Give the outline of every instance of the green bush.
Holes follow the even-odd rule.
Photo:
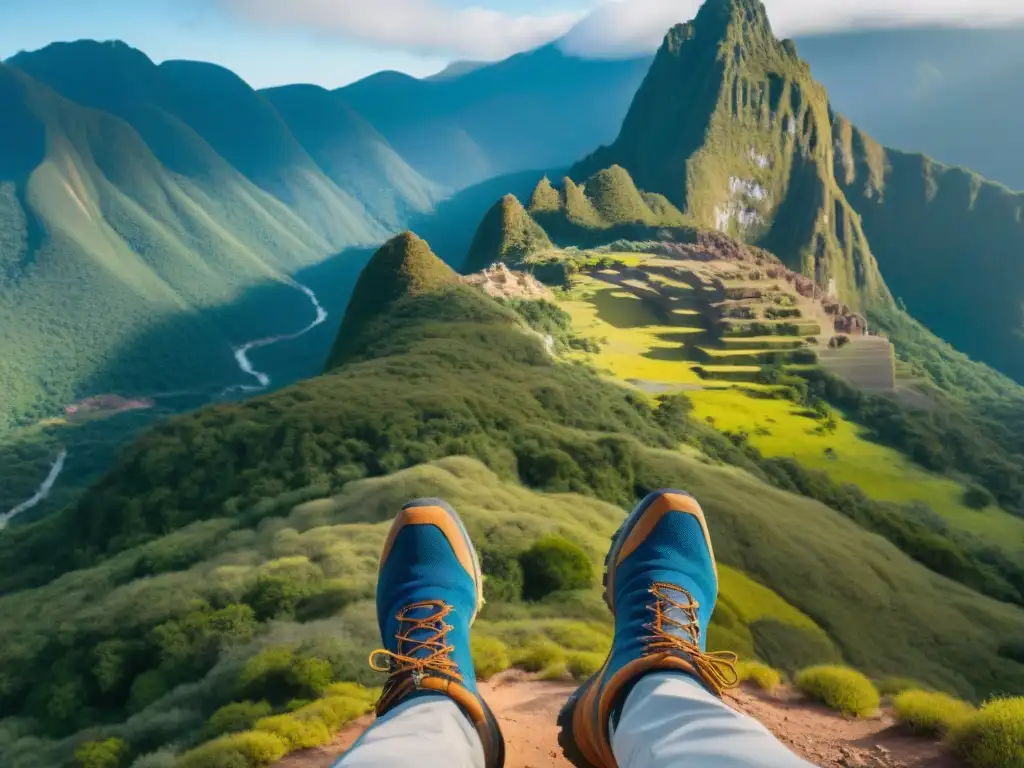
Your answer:
[[[859,717],[865,717],[874,713],[880,705],[880,696],[872,681],[856,670],[839,666],[824,665],[809,668],[796,675],[796,687],[809,697],[822,702],[831,708],[848,715]]]
[[[504,549],[496,548],[484,548],[481,552],[481,564],[484,577],[484,597],[489,602],[516,602],[522,599],[524,582],[523,569],[516,554]]]
[[[501,641],[494,637],[474,635],[471,642],[473,663],[476,674],[480,679],[486,680],[495,675],[508,669],[511,665],[508,647]]]
[[[582,682],[599,671],[602,667],[606,657],[600,653],[580,651],[581,652],[573,652],[569,654],[566,666],[568,671],[575,680]]]
[[[951,733],[952,742],[955,748],[975,768],[1024,768],[1024,697],[992,700],[974,714],[966,718],[954,727]]]
[[[548,681],[561,681],[567,678],[569,674],[566,661],[557,661],[549,665],[539,672],[538,676],[541,680]]]
[[[373,698],[371,693],[364,690],[359,697],[341,696],[327,696],[291,714],[299,720],[322,721],[329,732],[335,732],[348,723],[368,712],[372,707]]]
[[[586,588],[594,584],[594,566],[586,552],[575,544],[559,537],[551,536],[538,542],[520,556],[524,579],[524,597],[529,600],[539,600],[555,592]]]
[[[752,660],[743,660],[736,666],[740,682],[752,682],[764,691],[771,693],[782,683],[782,674],[777,670],[760,662]]]
[[[527,645],[514,654],[512,661],[514,666],[529,672],[540,672],[556,664],[564,664],[566,660],[566,655],[562,648],[547,639],[536,639],[530,641]]]
[[[906,691],[925,691],[930,690],[927,686],[916,680],[910,678],[894,676],[889,676],[877,682],[877,688],[882,696],[894,697]]]
[[[271,765],[288,753],[287,743],[276,735],[260,731],[249,731],[219,738],[204,744],[186,753],[179,758],[176,768],[260,768]]]
[[[975,484],[971,484],[965,491],[963,495],[963,502],[967,507],[977,510],[983,510],[990,506],[994,505],[996,501],[992,493],[985,488]]]
[[[131,748],[123,739],[111,738],[104,741],[95,741],[82,744],[74,753],[74,763],[76,768],[122,768],[127,765],[131,754]]]
[[[909,690],[901,693],[894,699],[893,704],[898,721],[916,732],[928,734],[945,734],[975,711],[973,706],[943,693],[917,690]]]
[[[229,704],[217,710],[210,718],[204,728],[203,735],[204,740],[210,740],[226,734],[242,732],[251,730],[257,721],[271,714],[271,705],[265,701],[257,702],[245,701]]]
[[[315,747],[327,743],[332,738],[332,734],[323,720],[315,717],[301,718],[301,709],[295,713],[264,718],[256,723],[255,730],[276,735],[286,743],[290,751]]]

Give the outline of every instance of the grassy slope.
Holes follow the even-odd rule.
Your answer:
[[[127,552],[95,568],[69,575],[43,588],[0,599],[0,610],[12,619],[0,633],[0,646],[9,652],[18,638],[36,637],[58,622],[94,637],[132,635],[180,615],[197,599],[240,600],[261,574],[304,568],[321,584],[343,585],[351,597],[337,606],[338,615],[329,623],[303,625],[288,621],[262,630],[271,638],[343,637],[344,663],[362,683],[377,682],[364,665],[366,655],[378,643],[369,597],[372,593],[375,564],[393,514],[409,496],[443,496],[458,508],[476,542],[486,551],[497,545],[517,552],[552,532],[583,546],[597,567],[624,512],[615,506],[570,494],[542,495],[501,480],[475,460],[453,457],[382,478],[351,483],[338,495],[289,506],[257,528],[241,527],[228,535],[229,521],[199,523],[139,549]],[[504,639],[515,650],[544,637],[564,648],[605,652],[610,642],[611,618],[601,603],[596,582],[589,590],[549,604],[489,603],[475,631]],[[814,622],[778,596],[729,567],[722,566],[722,605],[712,630],[712,645],[755,653],[755,638],[766,620],[817,637],[825,650],[830,644]],[[271,641],[264,639],[241,649],[197,686],[185,687],[136,716],[132,723],[91,732],[129,736],[135,741],[162,719],[158,715],[176,709],[177,737],[187,736],[208,712],[233,694],[223,677]],[[0,720],[0,745],[10,766],[56,765],[71,747],[71,740],[5,742],[4,722]],[[158,562],[161,554],[195,552],[201,561],[189,567],[130,582],[141,556]],[[804,660],[783,650],[776,663],[799,666]]]
[[[679,336],[686,328],[661,325],[654,313],[637,297],[582,276],[559,305],[571,315],[574,328],[584,336],[606,340],[599,353],[577,355],[621,381],[701,388],[689,393],[699,420],[713,419],[716,429],[749,433],[751,443],[767,456],[790,456],[809,468],[825,470],[837,481],[856,484],[874,499],[897,502],[925,501],[956,529],[982,537],[992,545],[1024,551],[1024,521],[996,508],[971,510],[962,503],[965,486],[949,478],[927,472],[896,451],[865,439],[860,428],[838,415],[836,433],[827,435],[816,430],[821,425],[789,401],[755,398],[733,388],[703,389],[704,383],[693,371],[693,364],[679,349]],[[832,447],[837,457],[829,460],[824,449]]]

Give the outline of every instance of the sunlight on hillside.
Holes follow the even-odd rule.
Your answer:
[[[584,356],[598,369],[608,371],[617,378],[669,384],[699,384],[701,380],[693,370],[693,363],[683,358],[679,342],[670,340],[682,334],[699,332],[699,328],[660,325],[657,319],[644,302],[630,293],[606,286],[589,278],[582,278],[568,300],[559,302],[560,306],[572,316],[573,326],[580,334],[588,337],[607,340],[598,354]]]
[[[894,450],[859,437],[859,427],[838,417],[835,434],[819,432],[817,421],[800,415],[802,409],[789,401],[754,399],[736,390],[707,390],[690,393],[698,420],[713,419],[716,429],[748,432],[751,443],[768,456],[789,456],[810,468],[827,471],[837,482],[857,484],[871,497],[881,500],[905,503],[919,500],[928,504],[952,525],[964,531],[985,537],[993,543],[1024,549],[1024,521],[995,508],[979,511],[969,509],[960,502],[965,488],[952,480],[928,473]],[[831,458],[825,451],[832,448]]]

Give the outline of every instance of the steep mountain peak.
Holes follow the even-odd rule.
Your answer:
[[[458,275],[433,252],[427,242],[410,231],[406,231],[390,239],[373,255],[356,284],[329,361],[328,370],[342,361],[370,322],[388,311],[394,303],[405,296],[424,293],[458,283]]]
[[[775,252],[790,266],[833,288],[847,303],[859,307],[862,297],[888,297],[856,215],[833,174],[833,120],[825,89],[812,78],[808,67],[795,54],[795,47],[774,38],[764,7],[758,0],[707,0],[693,21],[671,28],[636,96],[615,143],[596,152],[570,171],[578,179],[617,165],[628,171],[639,190],[663,195],[698,226],[715,229]]]
[[[466,263],[467,270],[477,271],[497,262],[513,265],[519,264],[531,253],[552,249],[553,245],[547,235],[514,195],[508,194],[496,203],[485,216],[473,240]]]
[[[532,194],[529,205],[529,213],[555,212],[561,209],[562,204],[561,195],[553,185],[549,178],[545,175],[537,185]]]

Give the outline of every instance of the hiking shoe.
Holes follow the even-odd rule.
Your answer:
[[[616,768],[609,730],[610,717],[617,720],[629,692],[641,677],[655,671],[677,671],[697,679],[717,695],[737,684],[736,654],[706,652],[706,631],[717,599],[718,587],[717,567],[703,511],[692,496],[682,491],[666,490],[652,493],[635,509],[615,535],[606,561],[605,599],[615,618],[614,644],[602,668],[572,696],[559,715],[560,741],[567,758],[581,768]]]
[[[384,647],[370,655],[371,668],[390,675],[375,708],[378,718],[412,698],[430,695],[446,695],[458,705],[477,729],[484,747],[487,768],[501,768],[504,763],[504,741],[496,719],[478,692],[470,646],[470,628],[483,604],[482,577],[479,558],[457,513],[448,505],[439,499],[421,499],[406,504],[391,527],[380,561],[376,599],[379,625]]]

